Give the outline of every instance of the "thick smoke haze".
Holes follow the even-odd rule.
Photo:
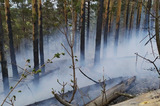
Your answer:
[[[144,46],[148,38],[140,43],[140,42],[145,36],[140,32],[141,37],[136,38],[136,33],[131,34],[133,37],[129,40],[125,40],[120,39],[117,54],[116,56],[114,52],[114,42],[113,38],[109,39],[110,44],[108,45],[107,50],[106,59],[103,58],[103,47],[101,47],[101,62],[97,66],[93,68],[94,63],[95,43],[95,37],[95,33],[90,33],[89,45],[85,52],[86,53],[85,58],[86,58],[85,67],[81,68],[83,72],[95,80],[103,79],[102,78],[104,74],[106,79],[111,78],[122,76],[136,76],[139,78],[143,78],[152,77],[158,81],[158,74],[154,71],[147,70],[152,67],[153,67],[151,63],[145,61],[139,57],[135,57],[137,56],[133,53],[137,53],[143,56],[152,60],[155,58],[152,53],[152,48],[151,50],[150,42],[148,45]],[[58,32],[53,35],[44,37],[45,60],[50,59],[54,56],[54,54],[58,52],[60,53],[65,52],[66,54],[65,56],[61,56],[61,58],[53,60],[53,63],[46,64],[46,71],[54,71],[40,78],[40,82],[39,86],[34,86],[31,80],[35,77],[29,76],[24,80],[20,84],[11,95],[16,95],[15,106],[20,106],[29,104],[34,103],[54,96],[51,94],[52,88],[57,92],[60,91],[62,87],[57,83],[57,78],[61,82],[67,82],[66,91],[72,90],[69,85],[72,78],[72,71],[69,67],[71,64],[71,60],[69,56],[65,51],[61,44],[62,43],[70,50],[67,45],[64,35]],[[25,67],[25,59],[31,59],[31,64],[33,68],[33,55],[32,47],[28,45],[27,50],[24,49],[24,45],[27,43],[33,43],[28,40],[23,40],[20,48],[20,52],[16,54],[17,58],[17,64],[22,67]],[[76,74],[79,88],[89,85],[93,84],[93,82],[89,80],[85,77],[76,69]],[[5,96],[3,94],[3,89],[0,85],[0,102],[1,103]],[[153,48],[155,52],[155,55],[157,55],[157,49],[156,44],[157,43],[153,42]],[[10,86],[14,85],[16,81],[10,78]],[[80,54],[79,53],[79,48],[77,48],[78,51],[75,52],[75,54],[79,59]],[[10,63],[8,64],[9,68],[9,76],[12,76]],[[80,63],[76,61],[76,67],[80,67]],[[18,93],[19,89],[23,92]],[[23,71],[19,69],[19,73]],[[0,83],[2,86],[2,80]],[[158,64],[159,62],[155,63]],[[7,106],[7,104],[4,105]]]

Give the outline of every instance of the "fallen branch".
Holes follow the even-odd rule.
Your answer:
[[[150,38],[145,44],[145,47],[153,38],[157,35],[154,35],[151,37]]]
[[[52,91],[52,93],[58,101],[62,104],[66,106],[75,106],[69,103],[65,100],[60,97],[59,95]]]
[[[86,77],[90,80],[96,83],[97,84],[98,84],[100,83],[94,80],[88,76],[79,68],[79,71]]]
[[[158,58],[158,56],[152,61],[142,56],[137,53],[135,53],[137,57],[138,56],[147,61],[151,63],[152,63],[156,70],[159,75],[160,75],[160,72],[158,68],[155,63],[155,62]]]
[[[121,96],[130,97],[128,98],[132,98],[136,97],[130,94],[125,93],[115,92],[115,94],[117,94]]]

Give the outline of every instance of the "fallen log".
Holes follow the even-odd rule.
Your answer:
[[[108,90],[103,94],[99,96],[85,105],[86,106],[100,106],[107,105],[111,101],[119,96],[119,95],[114,92],[119,92],[120,93],[124,92],[129,89],[131,84],[135,81],[136,77],[135,76],[133,77],[121,82],[121,83],[118,84]],[[104,95],[105,93],[105,97]]]
[[[75,95],[74,101],[75,102],[70,105],[76,105],[76,104],[80,106],[82,106],[98,96],[99,95],[101,94],[101,85],[96,83],[96,84],[86,86],[79,89],[78,90]],[[63,106],[62,104],[58,102],[58,101],[55,97],[51,97],[53,98],[49,98],[41,101],[38,101],[32,104],[26,105],[29,106],[43,106],[47,105],[48,106],[52,105]],[[112,88],[114,86],[120,83],[122,83],[120,82],[126,80],[126,78],[124,77],[119,77],[117,78],[113,78],[106,81],[105,82],[107,86],[106,85],[106,89]],[[68,96],[64,99],[67,100],[68,100],[67,97],[70,97],[72,93],[72,91],[69,91],[64,94]],[[88,96],[83,96],[83,101],[82,99],[82,95],[78,92],[80,91],[84,93],[82,94],[85,94],[89,96],[91,98],[86,97]]]

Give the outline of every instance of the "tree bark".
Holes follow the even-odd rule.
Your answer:
[[[72,24],[72,35],[74,35],[74,39],[73,37],[74,41],[74,52],[76,52],[77,46],[77,40],[78,42],[77,37],[77,15],[76,6],[78,1],[76,0],[72,0],[72,21],[73,19]]]
[[[129,9],[130,5],[130,0],[127,0],[126,7],[126,11],[125,15],[126,13],[125,17],[126,15],[125,20],[125,37],[128,38],[128,34],[127,36],[128,30],[128,25],[129,15],[129,11],[130,7]]]
[[[10,8],[9,4],[9,0],[5,0],[5,12],[7,24],[7,30],[9,39],[9,43],[10,51],[11,62],[13,73],[13,77],[15,78],[19,78],[17,66],[16,59],[15,51],[14,47],[13,36],[11,22]]]
[[[32,0],[32,18],[33,30],[32,34],[33,32],[33,51],[34,65],[34,69],[37,70],[39,69],[39,60],[38,45],[38,7],[37,0]],[[39,73],[35,74],[34,75],[35,79],[34,80],[35,84],[38,84],[39,82]]]
[[[126,0],[125,4],[124,15],[124,20],[123,27],[126,28],[126,18],[128,14],[127,15],[128,7],[129,0]]]
[[[114,2],[113,4],[113,0],[110,0],[110,5],[109,9],[110,7],[109,12],[110,10],[109,17],[109,27],[108,32],[110,37],[110,35],[112,27],[113,15],[112,9]]]
[[[118,43],[119,37],[120,21],[121,9],[121,0],[118,0],[117,11],[116,23],[116,27],[115,40],[115,46],[114,44],[115,48],[115,54],[117,54]]]
[[[81,38],[80,51],[80,60],[82,64],[85,60],[85,0],[81,0]]]
[[[159,17],[158,19],[159,15],[159,0],[156,0],[156,14],[155,25],[155,29],[156,39],[157,47],[159,55],[160,55],[160,42],[159,29]]]
[[[9,91],[9,82],[8,75],[7,62],[5,56],[6,58],[4,48],[4,36],[2,22],[1,9],[0,10],[0,54],[1,68],[2,72],[3,84],[3,88],[5,93],[8,93]]]
[[[121,93],[122,93],[129,89],[130,85],[135,81],[136,77],[131,77],[133,78],[130,78],[125,81],[121,83],[116,85],[105,92],[101,95],[95,99],[86,104],[85,106],[104,106],[109,105],[107,104],[111,102],[111,101],[119,96],[120,95],[116,94],[116,92]]]
[[[110,10],[109,12],[110,7],[109,9],[110,5],[110,0],[107,0],[106,3],[107,3],[105,7],[105,20],[104,33],[104,38],[103,51],[103,57],[106,57],[107,41],[108,36],[109,24],[108,26],[109,22],[109,18]]]
[[[138,0],[137,14],[136,27],[137,33],[137,37],[139,33],[140,24],[141,18],[142,4],[142,0]]]
[[[88,1],[88,5],[87,12],[88,10],[87,23],[87,44],[86,45],[88,49],[89,43],[89,37],[90,25],[90,1]]]
[[[42,5],[41,0],[39,0],[38,5],[38,14],[39,12],[38,16],[39,14],[38,20],[39,18],[39,40],[40,54],[40,65],[42,66],[44,63],[44,53],[43,40],[43,32],[42,19],[43,21],[42,14]],[[43,75],[45,72],[45,67],[44,65],[41,69]]]
[[[128,39],[130,39],[132,35],[132,29],[133,25],[134,13],[135,2],[133,0],[131,7],[130,19],[129,30],[128,35]]]
[[[152,0],[148,0],[146,10],[144,24],[144,31],[147,31],[147,29],[149,26],[150,15],[151,7]]]
[[[97,23],[96,34],[96,42],[95,53],[94,64],[97,65],[95,64],[100,63],[100,55],[101,41],[102,26],[103,14],[103,9],[104,5],[102,4],[104,4],[104,0],[100,0],[99,2],[98,13]]]

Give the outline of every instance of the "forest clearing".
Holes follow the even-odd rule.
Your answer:
[[[160,9],[160,0],[2,0],[0,3],[0,102],[1,106],[84,106],[156,106],[160,105],[160,37],[159,33]]]

